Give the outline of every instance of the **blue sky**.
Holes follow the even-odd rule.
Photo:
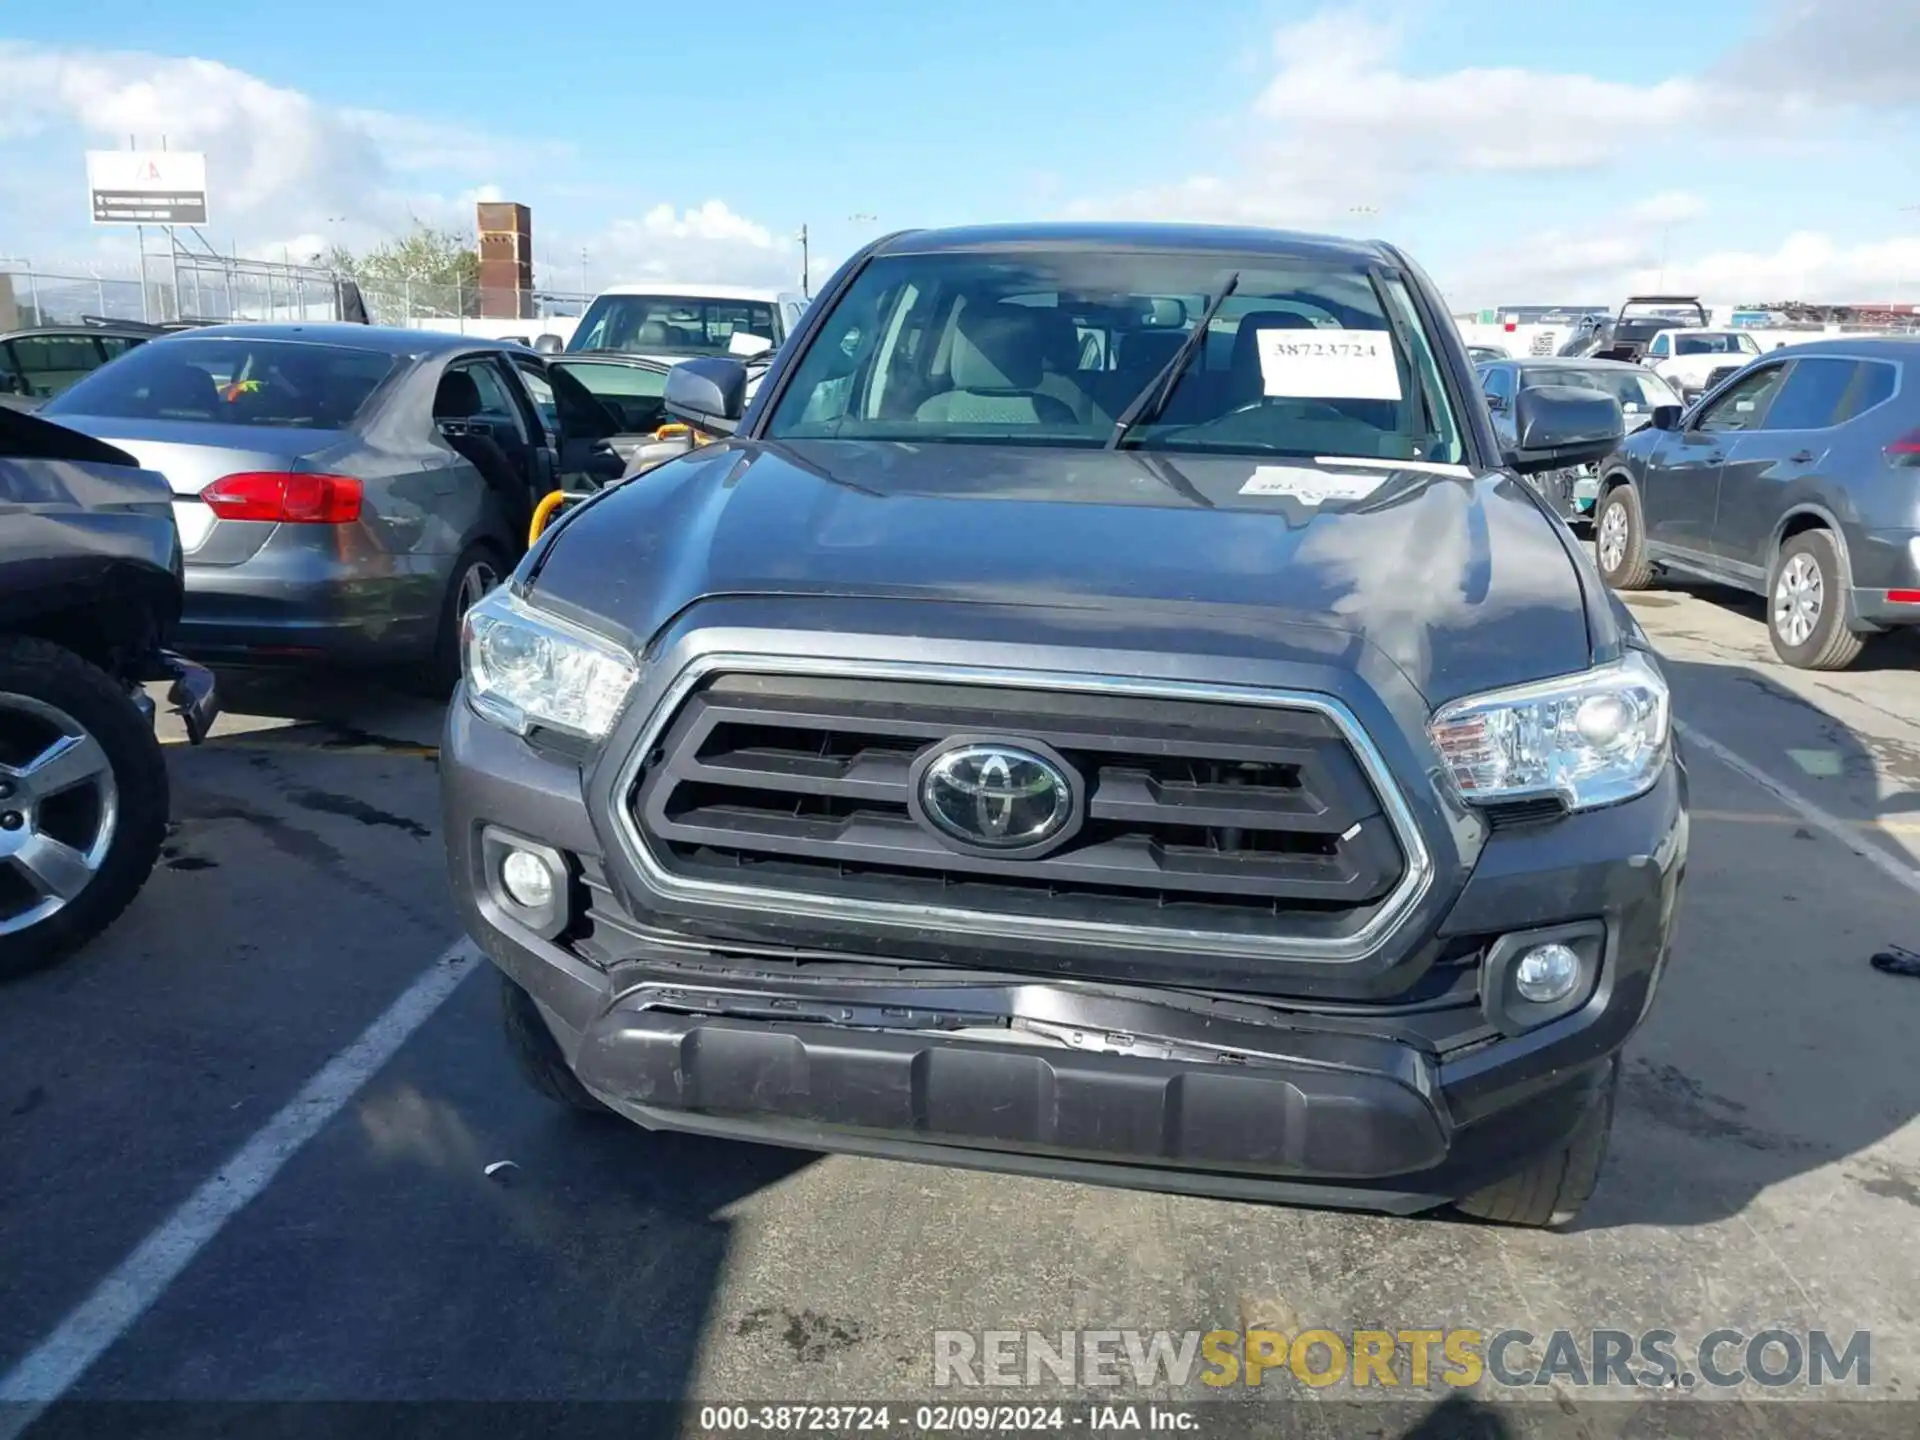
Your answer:
[[[1869,0],[1619,0],[1605,7],[1396,0],[1357,5],[1220,0],[1202,9],[1165,0],[974,0],[967,5],[740,0],[712,8],[710,33],[678,33],[689,7],[597,0],[384,4],[345,0],[299,12],[91,0],[83,7],[11,6],[0,26],[0,254],[93,258],[126,238],[85,224],[81,151],[139,140],[208,151],[218,240],[269,253],[341,238],[362,245],[417,215],[465,226],[477,193],[529,202],[548,284],[593,284],[646,275],[779,281],[798,271],[791,233],[804,221],[828,263],[880,228],[1063,215],[1225,219],[1382,234],[1407,244],[1460,304],[1606,300],[1660,277],[1732,301],[1802,294],[1920,300],[1919,133],[1910,58],[1920,53],[1920,7]]]

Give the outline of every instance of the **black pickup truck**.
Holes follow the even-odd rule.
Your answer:
[[[502,972],[505,1031],[528,1078],[552,1097],[659,1127],[871,1155],[1239,1197],[1560,1224],[1581,1207],[1601,1170],[1623,1045],[1646,1015],[1668,957],[1687,848],[1686,786],[1659,661],[1578,543],[1519,474],[1597,460],[1621,439],[1621,408],[1598,388],[1521,388],[1511,449],[1497,443],[1466,352],[1432,283],[1392,246],[1201,226],[1053,226],[906,232],[875,242],[840,269],[748,401],[746,370],[726,358],[685,360],[666,379],[668,414],[719,440],[608,488],[562,517],[466,622],[463,682],[448,714],[441,760],[450,872],[468,926]]]
[[[183,564],[167,481],[117,448],[19,411],[0,408],[0,978],[58,960],[113,922],[143,885],[157,858],[168,818],[168,775],[156,737],[147,681],[170,681],[169,701],[182,715],[189,740],[199,743],[218,712],[212,675],[164,648],[181,609]]]

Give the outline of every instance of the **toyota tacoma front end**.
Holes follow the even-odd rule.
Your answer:
[[[567,515],[467,622],[466,671],[441,753],[451,874],[470,929],[503,973],[506,1028],[527,1075],[555,1097],[662,1127],[830,1150],[1241,1197],[1416,1212],[1450,1203],[1489,1220],[1558,1224],[1578,1210],[1600,1171],[1622,1046],[1646,1014],[1668,953],[1686,850],[1685,788],[1659,663],[1567,534],[1515,471],[1581,463],[1619,439],[1618,405],[1589,391],[1522,391],[1516,452],[1495,453],[1465,353],[1424,277],[1390,247],[1184,226],[918,232],[882,240],[842,268],[744,411],[738,365],[690,361],[668,381],[676,415],[724,439],[617,486]]]

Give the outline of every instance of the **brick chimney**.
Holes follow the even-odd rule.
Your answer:
[[[486,318],[522,319],[533,317],[533,253],[530,208],[513,202],[482,202],[477,205],[479,252],[480,316]]]

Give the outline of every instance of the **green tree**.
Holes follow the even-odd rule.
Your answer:
[[[416,220],[410,232],[386,241],[358,255],[337,244],[328,252],[327,263],[334,270],[357,281],[376,318],[391,320],[423,315],[474,316],[479,313],[479,257],[477,247],[459,231]]]

